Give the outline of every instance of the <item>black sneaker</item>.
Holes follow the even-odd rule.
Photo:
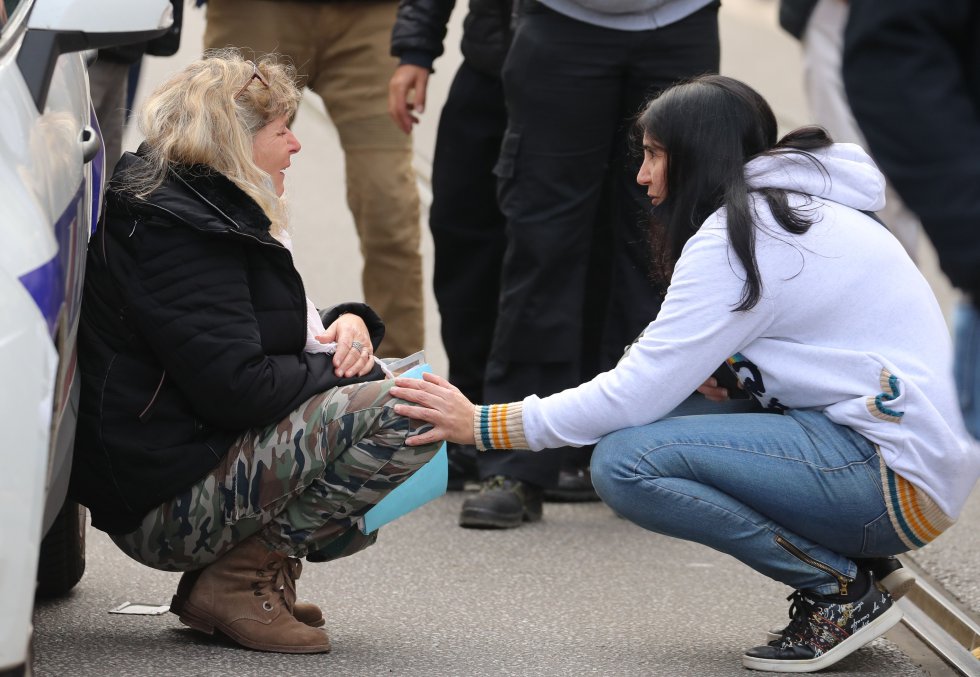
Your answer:
[[[571,469],[561,469],[557,484],[554,488],[544,489],[544,500],[558,502],[592,502],[601,500],[592,485],[590,468],[575,468]]]
[[[889,556],[888,557],[859,559],[854,560],[860,569],[872,572],[876,578],[885,588],[896,601],[902,598],[914,587],[916,580],[914,574],[904,567],[902,563],[897,557]]]
[[[903,597],[914,587],[916,580],[914,574],[907,570],[898,558],[893,556],[886,557],[854,559],[860,570],[869,571],[874,574],[875,579],[888,591],[894,601],[897,601]],[[776,626],[768,630],[766,639],[767,643],[781,638],[785,631],[785,627]]]
[[[901,620],[903,613],[894,603],[889,593],[879,585],[872,574],[867,574],[870,582],[867,592],[856,601],[843,602],[838,599],[800,590],[793,593],[791,611],[792,620],[781,638],[748,651],[743,655],[742,663],[745,668],[773,672],[812,672],[826,668],[882,635]]]
[[[539,521],[542,516],[542,492],[539,486],[497,475],[484,481],[478,495],[467,498],[463,503],[459,522],[461,527],[472,528],[517,528],[525,521]]]

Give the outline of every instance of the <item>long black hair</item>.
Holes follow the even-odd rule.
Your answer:
[[[666,154],[666,199],[652,211],[651,236],[655,272],[664,282],[668,281],[685,244],[711,213],[726,206],[729,240],[747,275],[741,300],[735,310],[748,310],[755,306],[761,296],[761,282],[755,255],[755,222],[743,166],[753,158],[780,153],[799,153],[822,168],[818,160],[805,152],[829,146],[832,142],[826,131],[818,127],[802,127],[777,140],[776,116],[761,95],[744,83],[724,76],[706,75],[670,88],[646,105],[637,120],[636,131]],[[804,234],[811,224],[812,215],[805,210],[790,207],[786,190],[771,188],[753,189],[764,196],[775,219],[786,232]]]

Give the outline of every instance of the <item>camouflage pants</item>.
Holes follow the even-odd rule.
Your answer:
[[[349,555],[374,543],[377,534],[363,535],[356,524],[357,519],[435,455],[439,445],[407,447],[404,440],[410,433],[410,420],[393,412],[395,401],[388,393],[394,382],[389,379],[331,389],[310,399],[279,423],[246,432],[235,442],[222,462],[196,484],[149,513],[135,531],[113,538],[118,547],[138,561],[155,568],[170,571],[188,571],[208,565],[240,541],[254,534],[271,548],[293,556],[323,561]]]

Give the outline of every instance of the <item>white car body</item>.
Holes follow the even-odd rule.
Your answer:
[[[19,0],[0,34],[0,310],[0,566],[0,672],[27,670],[34,594],[40,542],[65,498],[77,408],[76,339],[87,242],[97,218],[103,183],[101,141],[90,100],[87,67],[95,48],[137,41],[165,32],[171,22],[171,2],[163,0]]]

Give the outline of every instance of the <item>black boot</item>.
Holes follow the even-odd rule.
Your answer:
[[[518,528],[525,521],[539,521],[542,516],[542,488],[528,483],[498,475],[484,481],[479,494],[466,499],[463,504],[460,516],[460,526],[468,528]]]
[[[556,487],[544,490],[544,500],[558,502],[584,502],[599,501],[600,499],[592,484],[590,469],[586,468],[577,468],[561,469]]]

